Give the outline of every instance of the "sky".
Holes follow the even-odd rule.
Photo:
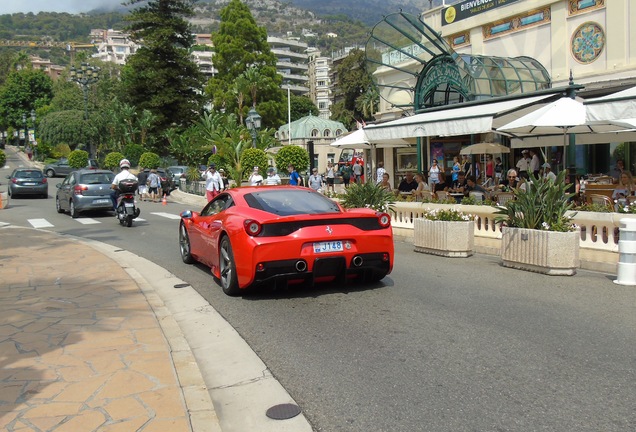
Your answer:
[[[110,9],[120,7],[123,0],[0,0],[0,14],[8,14],[21,12],[25,13],[32,12],[37,14],[39,12],[63,12],[74,13],[87,12],[100,7],[104,7]]]

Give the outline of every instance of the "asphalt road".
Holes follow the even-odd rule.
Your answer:
[[[177,244],[177,219],[171,219],[186,206],[141,203],[143,221],[130,228],[120,227],[112,215],[91,215],[87,218],[98,222],[85,225],[55,212],[53,199],[14,199],[10,209],[0,212],[0,222],[30,227],[30,219],[46,219],[52,226],[43,229],[98,240],[131,251],[161,265],[196,288],[246,340],[301,407],[316,431],[336,432],[419,431],[636,431],[636,288],[614,285],[611,276],[583,271],[572,277],[552,277],[500,267],[498,257],[478,255],[465,259],[451,259],[415,253],[409,243],[396,242],[395,272],[376,285],[333,286],[258,292],[234,299],[224,295],[205,267],[181,264]]]

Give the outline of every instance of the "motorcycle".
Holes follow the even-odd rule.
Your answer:
[[[117,199],[116,211],[116,215],[120,224],[131,228],[134,219],[138,217],[140,213],[140,209],[136,208],[135,203],[135,192],[138,187],[138,182],[133,180],[124,180],[118,183],[120,194]]]

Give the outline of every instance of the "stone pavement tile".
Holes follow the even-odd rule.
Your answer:
[[[151,408],[155,413],[157,419],[161,418],[166,419],[177,418],[183,416],[185,407],[183,401],[175,390],[174,388],[167,387],[143,393],[137,394],[142,403]]]
[[[45,431],[49,431],[53,430],[59,424],[67,418],[64,416],[51,416],[53,417],[33,418],[29,419],[28,422],[31,425],[35,426],[38,430]]]
[[[89,399],[92,395],[96,393],[100,387],[104,385],[108,378],[108,376],[100,376],[92,378],[85,378],[77,382],[66,385],[61,392],[52,399],[57,402],[83,402]]]
[[[91,410],[82,412],[78,415],[71,418],[67,421],[60,425],[55,430],[55,432],[67,432],[90,431],[95,431],[99,430],[100,426],[105,423],[106,419],[104,415],[100,412]]]
[[[104,405],[106,411],[113,420],[118,421],[129,419],[142,416],[143,412],[147,414],[144,418],[149,419],[152,414],[134,397],[116,399]]]
[[[70,416],[77,415],[82,408],[82,403],[53,402],[49,402],[45,404],[40,404],[29,408],[21,416],[27,419],[42,417],[65,415],[66,416]]]
[[[121,370],[115,372],[100,390],[94,396],[93,401],[98,402],[105,399],[109,400],[114,398],[125,397],[138,394],[147,391],[152,390],[156,387],[155,383],[148,379],[146,375],[131,371]]]
[[[151,380],[158,380],[159,383],[176,382],[176,374],[169,354],[165,352],[136,352],[126,356],[127,365],[129,370],[138,372],[144,374]]]
[[[144,427],[143,432],[190,432],[190,427],[188,423],[185,418],[177,418],[175,419],[157,419],[150,422]]]
[[[124,432],[141,431],[144,425],[149,422],[149,418],[138,417],[136,418],[130,419],[111,424],[104,425],[100,427],[99,432]],[[172,432],[171,430],[167,430],[163,432]]]
[[[66,388],[67,383],[58,381],[54,382],[48,382],[30,381],[24,389],[24,395],[29,395],[30,401],[47,401],[54,398]]]

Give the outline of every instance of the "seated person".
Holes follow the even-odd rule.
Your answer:
[[[514,169],[509,169],[506,178],[500,181],[498,187],[501,191],[508,192],[512,191],[514,189],[518,188],[519,184],[519,179],[517,175],[517,171]]]
[[[476,183],[476,179],[474,175],[469,175],[466,180],[467,184],[464,190],[465,195],[468,196],[470,191],[471,192],[480,192],[486,195],[486,191],[483,187]]]
[[[467,186],[467,183],[465,174],[462,170],[458,173],[458,177],[457,180],[453,181],[451,185],[448,189],[448,192],[453,193],[464,193]]]
[[[619,199],[623,199],[633,194],[634,187],[633,186],[633,180],[630,172],[624,170],[620,175],[618,183],[616,185],[611,198],[615,200]]]
[[[442,172],[439,176],[439,180],[438,183],[434,183],[432,192],[435,193],[439,191],[445,191],[449,186],[446,175]]]
[[[400,183],[398,187],[398,191],[401,192],[411,192],[417,189],[418,185],[418,184],[414,178],[413,174],[411,171],[407,171],[405,175],[405,177]]]

